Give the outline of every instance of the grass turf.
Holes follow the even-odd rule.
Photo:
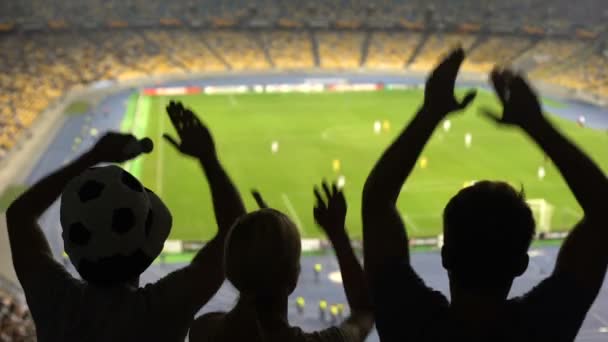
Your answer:
[[[6,189],[2,195],[0,195],[0,213],[5,212],[14,200],[27,190],[27,186],[23,185],[9,185]]]
[[[64,113],[69,116],[75,116],[82,115],[88,112],[91,106],[88,102],[82,101],[75,101],[77,102],[73,102],[65,109]]]
[[[161,97],[132,96],[122,129],[132,131],[139,136],[149,135],[156,144],[154,151],[132,163],[130,168],[146,186],[158,192],[173,213],[175,223],[170,238],[182,240],[208,240],[216,230],[208,186],[199,165],[195,161],[181,156],[162,140],[162,132],[176,134],[163,108],[171,99],[178,100],[194,110],[212,131],[222,163],[240,190],[249,209],[256,208],[249,189],[258,188],[270,205],[290,215],[299,224],[303,237],[321,237],[321,233],[314,224],[312,213],[314,199],[312,188],[324,178],[333,180],[342,174],[346,180],[345,190],[349,207],[347,223],[351,238],[361,238],[360,210],[362,186],[368,173],[383,151],[412,117],[421,103],[423,93],[419,90],[361,93],[281,94],[204,95]],[[581,216],[581,211],[558,172],[535,145],[517,129],[498,128],[477,114],[478,106],[498,107],[493,95],[481,90],[475,102],[465,113],[450,116],[452,126],[448,133],[439,127],[422,154],[428,161],[426,168],[417,167],[401,192],[398,205],[411,236],[417,237],[434,236],[441,232],[441,214],[446,203],[467,181],[486,179],[508,181],[516,187],[524,186],[527,198],[545,198],[555,209],[552,219],[552,230],[568,230]],[[608,155],[604,152],[608,142],[607,132],[578,127],[574,123],[552,117],[561,129],[595,159],[604,170],[608,170]],[[373,125],[376,120],[390,122],[390,130],[374,134]],[[465,133],[472,133],[472,147],[466,148],[464,142]],[[537,171],[540,166],[545,166],[546,176],[542,181],[538,178]],[[273,140],[279,143],[279,153],[270,152]],[[333,171],[333,160],[340,160],[340,171]]]

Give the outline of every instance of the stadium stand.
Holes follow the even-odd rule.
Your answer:
[[[297,69],[307,68],[352,69],[363,66],[370,69],[407,69],[423,72],[429,70],[450,47],[459,43],[469,51],[469,58],[462,67],[467,72],[487,72],[496,64],[516,66],[534,78],[569,88],[603,96],[607,94],[606,73],[608,62],[604,52],[606,24],[601,0],[580,0],[574,9],[567,0],[555,0],[548,7],[532,0],[485,1],[481,10],[479,0],[465,0],[455,3],[449,0],[375,1],[371,3],[354,0],[296,2],[284,0],[227,1],[195,0],[184,3],[169,3],[159,0],[86,0],[70,0],[50,3],[40,0],[0,3],[0,82],[0,160],[11,149],[40,113],[69,89],[101,80],[128,80],[157,75],[181,75],[232,70]]]
[[[414,52],[415,48],[422,37],[421,33],[385,32],[373,32],[366,62],[366,66],[370,68],[381,69],[402,69]]]
[[[377,1],[341,0],[299,2],[287,0],[238,0],[234,1],[194,0],[183,3],[158,0],[70,0],[62,1],[27,0],[23,1],[0,1],[0,161],[22,140],[26,139],[32,126],[43,112],[71,88],[87,86],[101,80],[125,81],[154,76],[200,74],[218,72],[277,69],[281,70],[319,68],[348,70],[363,67],[370,69],[428,71],[455,45],[461,44],[469,54],[462,70],[484,74],[496,65],[512,65],[527,72],[529,77],[573,90],[608,98],[608,27],[604,23],[608,14],[596,9],[606,7],[603,0],[578,0],[574,7],[569,0],[554,0],[548,9],[532,0],[486,1],[487,9],[479,10],[480,0],[414,0],[410,1],[388,0]],[[35,330],[28,309],[0,283],[0,341],[35,341]]]
[[[314,66],[314,60],[311,40],[307,32],[302,32],[276,31],[263,34],[263,41],[273,62],[276,67],[281,69],[306,68]]]
[[[603,96],[608,96],[608,71],[606,67],[608,63],[608,57],[597,52],[592,53],[580,59],[573,65],[569,68],[548,78],[549,81],[566,87],[580,90]]]
[[[553,64],[562,62],[568,59],[575,53],[583,48],[585,44],[579,41],[568,39],[556,39],[554,40],[545,40],[538,42],[535,46],[518,57],[514,64],[523,69],[529,70],[529,75],[533,77],[541,77],[547,74],[547,70],[551,70],[550,65]]]
[[[412,70],[421,71],[426,71],[432,68],[450,51],[456,46],[461,45],[465,50],[469,49],[475,40],[475,36],[470,35],[452,34],[437,34],[428,38],[424,46],[417,56],[414,62],[409,66]]]
[[[206,34],[205,37],[211,48],[229,64],[232,69],[237,70],[251,70],[268,69],[270,65],[264,54],[259,37],[246,32],[226,31],[214,31]]]
[[[340,32],[322,32],[317,34],[317,38],[319,43],[319,53],[322,67],[333,69],[356,68],[360,67],[361,57],[361,50],[364,34],[359,32],[355,33],[346,31]]]
[[[464,62],[463,67],[464,70],[476,72],[488,72],[496,65],[510,65],[511,62],[533,44],[530,38],[524,38],[507,36],[503,37],[498,36],[496,37],[490,37],[470,52],[469,59]]]

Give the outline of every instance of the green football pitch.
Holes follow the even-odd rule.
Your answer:
[[[240,190],[249,210],[256,208],[250,190],[257,187],[271,206],[288,214],[300,227],[303,237],[314,238],[323,236],[313,221],[313,186],[323,179],[335,180],[342,176],[349,207],[347,223],[352,239],[361,238],[360,208],[362,188],[366,177],[379,156],[412,117],[422,101],[422,90],[387,91],[360,93],[201,95],[162,97],[151,97],[135,94],[131,97],[122,127],[140,137],[149,135],[155,142],[155,150],[127,166],[145,185],[158,193],[175,216],[171,239],[190,241],[208,240],[216,230],[209,189],[199,165],[193,160],[181,156],[161,138],[164,132],[176,134],[164,109],[170,100],[177,100],[192,108],[209,127],[215,139],[221,161]],[[482,179],[505,180],[517,187],[523,186],[528,199],[543,199],[554,209],[550,219],[551,229],[556,231],[567,230],[581,217],[581,210],[553,165],[546,161],[539,149],[517,129],[498,128],[477,114],[479,106],[498,107],[493,95],[481,90],[475,102],[465,113],[450,116],[451,126],[447,132],[440,125],[423,152],[426,163],[421,161],[402,190],[398,205],[410,234],[415,237],[437,236],[441,231],[441,213],[449,198],[469,182]],[[604,170],[608,170],[608,135],[602,131],[579,127],[574,123],[552,117],[565,133],[574,140],[599,163]],[[383,128],[379,134],[374,131],[375,121],[381,121]],[[467,133],[472,136],[470,148],[464,145]],[[544,179],[539,178],[539,167],[546,169]],[[274,141],[278,143],[278,151],[273,153],[271,147]]]

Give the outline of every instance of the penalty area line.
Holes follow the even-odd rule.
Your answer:
[[[301,221],[293,205],[286,194],[282,193],[281,195],[282,199],[286,206],[289,212],[296,224],[296,225],[300,231],[300,233],[305,232],[304,226],[303,226]]]
[[[568,206],[564,206],[563,208],[565,213],[569,215],[570,216],[577,218],[582,218],[583,216],[583,214],[579,212]]]
[[[143,100],[144,95],[140,94],[136,95],[138,96],[137,100],[135,101],[135,105],[132,122],[131,121],[131,126],[128,131],[130,133],[134,135],[136,134],[137,126],[139,119],[139,109],[141,108],[141,104]],[[133,160],[128,160],[124,165],[124,167],[128,172],[133,173]],[[136,173],[135,177],[140,177]]]
[[[158,153],[156,166],[156,188],[158,196],[162,196],[163,181],[162,177],[163,177],[164,151],[164,143],[161,141],[158,147]],[[162,134],[164,133],[164,122],[166,118],[164,114],[158,119],[159,123],[158,127],[160,132],[156,136],[161,138],[158,140],[162,140]],[[161,104],[161,112],[162,114],[164,109]]]
[[[405,214],[402,214],[404,220],[406,225],[406,229],[409,228],[413,231],[415,232],[419,232],[420,230],[411,218],[411,217]]]
[[[238,101],[235,99],[234,95],[230,94],[228,97],[229,100],[231,105],[233,106],[237,106],[238,105]]]

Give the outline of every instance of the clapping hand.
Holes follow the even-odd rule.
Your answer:
[[[470,90],[466,95],[462,101],[458,101],[454,95],[455,82],[461,65],[465,57],[464,49],[458,48],[450,53],[432,72],[426,82],[424,103],[423,107],[425,111],[442,119],[450,113],[464,109],[473,101],[476,96],[476,90]]]
[[[322,183],[323,192],[325,196],[324,199],[317,186],[314,189],[314,193],[317,201],[313,212],[316,223],[323,229],[330,239],[337,236],[339,234],[345,234],[345,222],[347,210],[347,204],[342,190],[338,189],[337,185],[333,183],[331,189],[325,180]]]
[[[509,70],[494,69],[490,76],[493,87],[503,107],[503,111],[502,115],[495,113],[488,109],[483,109],[481,113],[500,125],[515,125],[524,128],[543,119],[542,109],[536,94],[521,75],[514,73]]]

